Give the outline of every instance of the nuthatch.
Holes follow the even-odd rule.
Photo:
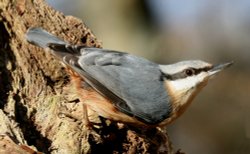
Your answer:
[[[232,62],[218,65],[213,65],[200,60],[184,61],[173,64],[165,65],[160,65],[146,59],[126,53],[122,52],[82,46],[75,46],[70,44],[40,28],[30,28],[27,33],[27,40],[31,43],[44,48],[48,48],[53,55],[58,58],[70,68],[74,76],[78,79],[76,84],[79,90],[78,92],[84,104],[96,112],[101,116],[113,120],[133,125],[148,126],[148,127],[165,126],[182,114],[198,93],[208,82],[214,75],[232,64]],[[84,81],[93,88],[89,90],[84,89]]]

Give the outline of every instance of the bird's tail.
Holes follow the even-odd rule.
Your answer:
[[[79,52],[82,47],[83,46],[73,46],[59,38],[55,36],[41,28],[37,27],[33,28],[31,28],[27,31],[26,36],[27,41],[33,44],[43,48],[47,48],[51,49],[50,52],[55,56],[60,59],[62,59],[66,56],[77,54],[79,54]]]
[[[43,48],[45,48],[49,46],[49,44],[55,44],[66,45],[67,43],[61,39],[51,34],[43,29],[39,27],[33,27],[35,28],[30,28],[27,33],[26,36],[26,37],[28,41],[29,42],[35,45],[39,46]]]

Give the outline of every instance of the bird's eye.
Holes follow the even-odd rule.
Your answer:
[[[195,73],[194,69],[189,69],[191,68],[185,70],[185,74],[188,76],[191,76],[195,74]]]

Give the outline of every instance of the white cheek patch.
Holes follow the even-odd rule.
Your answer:
[[[174,91],[185,91],[189,89],[191,89],[191,88],[196,86],[197,83],[198,85],[199,80],[196,80],[198,79],[194,76],[190,77],[189,77],[182,79],[175,80],[173,81],[169,81],[169,83],[172,89],[173,87],[174,89]]]
[[[207,75],[205,74],[207,73],[200,73],[199,75],[187,77],[182,79],[172,80],[174,81],[169,81],[169,83],[172,89],[173,88],[175,89],[173,90],[179,92],[182,91],[187,91],[193,88],[194,88],[202,82],[203,82],[203,81]]]

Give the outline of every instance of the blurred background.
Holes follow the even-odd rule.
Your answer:
[[[234,60],[233,66],[217,76],[195,99],[193,103],[183,115],[168,127],[169,136],[176,150],[180,148],[185,152],[189,154],[250,154],[250,99],[247,97],[250,96],[250,0],[219,0],[215,1],[207,0],[188,0],[184,1],[180,0],[126,0],[122,1],[112,0],[70,0],[46,0],[50,5],[68,15],[72,15],[82,19],[85,23],[103,43],[103,48],[125,51],[137,55],[141,56],[159,63],[171,63],[183,60],[192,59],[199,59],[213,63],[220,63]]]

